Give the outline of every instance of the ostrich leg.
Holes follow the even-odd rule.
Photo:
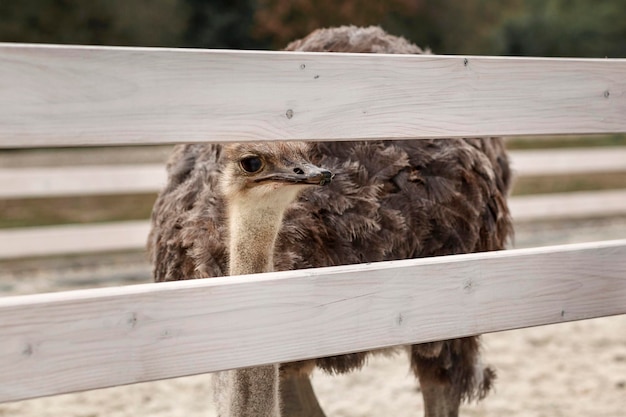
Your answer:
[[[225,371],[214,374],[212,382],[213,394],[218,417],[281,417],[278,392],[279,388],[279,371],[277,365],[262,366]]]
[[[441,344],[436,342],[424,345],[412,346],[412,358],[411,356],[412,367],[419,380],[421,390],[424,402],[424,417],[458,417],[458,414],[461,400],[460,391],[455,388],[445,369],[445,364],[440,363],[441,348]]]
[[[460,404],[460,396],[449,384],[433,381],[430,375],[419,376],[422,394],[424,401],[424,413],[425,417],[458,417]]]
[[[326,417],[318,402],[309,379],[308,375],[290,375],[281,377],[280,386],[280,391],[282,407],[282,417]]]
[[[412,368],[419,380],[424,401],[425,417],[458,417],[460,404],[463,399],[482,399],[490,388],[496,373],[491,368],[483,366],[480,359],[479,337],[467,337],[465,338],[410,346],[410,352]]]

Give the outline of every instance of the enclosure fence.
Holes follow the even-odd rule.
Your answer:
[[[282,362],[626,313],[626,240],[620,240],[231,277],[6,297],[0,299],[0,402],[264,364]],[[0,49],[0,148],[67,147],[273,140],[365,140],[606,133],[626,132],[626,59],[555,59],[225,51],[1,44]],[[69,167],[42,170],[23,168],[0,169],[0,198],[154,191],[165,182],[162,166],[136,165],[108,167]],[[143,222],[6,230],[0,232],[0,258],[133,248],[144,245],[148,226]],[[515,219],[625,213],[626,190],[576,194],[520,197],[510,200]],[[513,164],[520,174],[624,170],[626,159],[623,149],[613,151],[513,153]],[[80,238],[97,243],[89,248]]]

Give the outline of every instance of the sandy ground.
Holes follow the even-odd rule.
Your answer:
[[[464,405],[463,416],[604,417],[626,417],[626,315],[484,335],[485,360],[498,369],[498,379],[495,391],[481,403]],[[92,417],[151,416],[156,417],[215,416],[209,388],[210,375],[196,376],[10,403],[0,404],[0,416],[31,417]],[[399,416],[422,416],[422,404],[418,386],[409,371],[407,358],[400,356],[389,358],[373,358],[364,370],[340,377],[314,373],[313,383],[321,404],[329,417]],[[0,295],[7,295],[142,282],[149,279],[149,270],[139,254],[113,256],[110,266],[93,268],[91,259],[76,261],[51,261],[56,271],[53,275],[44,263],[28,262],[46,273],[20,269],[26,264],[4,265],[4,272],[0,270]],[[626,237],[626,218],[609,221],[579,223],[575,229],[570,223],[559,226],[529,225],[517,228],[517,247]]]

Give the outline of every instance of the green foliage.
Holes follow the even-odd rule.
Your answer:
[[[0,41],[157,46],[183,46],[238,49],[279,48],[317,28],[344,24],[379,25],[391,33],[404,36],[423,47],[430,47],[437,53],[553,56],[626,57],[626,0],[604,0],[600,2],[581,0],[435,0],[17,0],[0,1]]]
[[[187,0],[188,16],[187,27],[184,33],[184,42],[186,46],[210,48],[256,49],[269,47],[267,40],[252,36],[253,17],[256,9],[256,0]]]
[[[427,2],[424,12],[425,26],[419,27],[413,26],[413,32],[406,36],[423,46],[428,46],[437,53],[444,54],[472,54],[476,55],[493,53],[491,39],[493,30],[509,15],[518,11],[520,0],[500,0],[496,2],[492,0],[441,0]]]
[[[21,0],[0,2],[0,41],[89,44],[130,45],[159,46],[174,46],[180,44],[179,35],[186,25],[186,14],[180,0],[91,0],[87,1],[75,0]]]
[[[587,57],[626,57],[626,2],[622,0],[604,0],[596,3],[586,0],[526,0],[522,12],[504,20],[494,33],[495,53],[505,55]]]

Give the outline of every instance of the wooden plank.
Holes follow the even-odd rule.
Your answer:
[[[148,221],[125,221],[112,223],[81,225],[68,225],[28,228],[6,229],[0,231],[0,259],[40,256],[46,256],[76,253],[86,253],[127,250],[140,250],[146,246],[150,225]]]
[[[164,164],[144,164],[140,165],[106,165],[84,166],[18,168],[0,169],[0,198],[20,198],[89,195],[126,194],[156,192],[162,189],[166,183],[167,177]]]
[[[0,401],[5,401],[271,363],[282,362],[404,344],[445,339],[509,329],[626,313],[626,240],[368,264],[238,277],[197,280],[2,298],[0,304]]]
[[[36,256],[45,256],[72,253],[88,253],[121,250],[140,250],[145,247],[150,226],[148,221],[126,221],[101,224],[71,225],[10,229],[0,230],[0,259]],[[511,197],[508,202],[515,222],[601,217],[626,214],[626,190],[599,191]]]
[[[612,190],[537,195],[519,196],[509,199],[509,205],[514,221],[518,222],[523,221],[553,220],[583,218],[601,217],[621,215],[626,215],[626,189]]]
[[[509,151],[512,167],[517,176],[534,176],[567,175],[594,173],[619,172],[626,172],[626,147],[603,147],[599,148],[592,148],[525,150]]]
[[[80,46],[0,44],[0,147],[64,146],[167,143],[203,141],[244,141],[294,139],[339,140],[380,138],[445,137],[536,134],[626,132],[626,59],[564,59],[269,52]]]

